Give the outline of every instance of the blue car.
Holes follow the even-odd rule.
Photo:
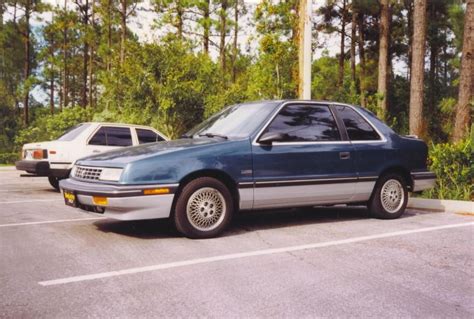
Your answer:
[[[331,102],[284,100],[286,101],[265,101],[229,106],[195,127],[180,139],[130,147],[84,158],[76,162],[69,179],[60,181],[60,187],[67,205],[115,219],[132,220],[170,218],[179,232],[190,238],[209,238],[221,234],[238,211],[290,207],[342,204],[365,204],[373,217],[384,219],[392,219],[401,216],[406,208],[409,192],[418,192],[434,186],[436,176],[427,169],[427,145],[419,138],[400,136],[364,108]]]

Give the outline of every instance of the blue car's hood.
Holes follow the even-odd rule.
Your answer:
[[[193,139],[190,138],[186,139],[181,139],[141,145],[122,148],[100,154],[89,156],[78,160],[77,164],[89,166],[114,167],[122,167],[131,162],[162,154],[165,154],[191,148],[201,147],[214,144],[227,142],[226,140],[219,138],[197,138]]]

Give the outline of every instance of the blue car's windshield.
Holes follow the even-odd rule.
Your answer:
[[[242,104],[230,106],[217,113],[198,125],[188,132],[185,136],[189,137],[206,135],[210,136],[214,135],[228,137],[248,137],[256,130],[280,102],[259,102],[257,103]]]

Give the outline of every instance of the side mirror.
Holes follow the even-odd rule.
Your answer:
[[[274,142],[277,141],[281,141],[285,139],[285,134],[277,132],[268,132],[264,134],[259,138],[258,143],[266,145],[271,145],[273,141]]]

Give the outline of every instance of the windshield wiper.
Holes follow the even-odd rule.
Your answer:
[[[203,133],[205,134],[200,134],[197,136],[204,136],[212,138],[213,137],[219,137],[223,139],[228,139],[228,137],[224,135],[212,133]]]
[[[192,140],[193,136],[194,135],[190,135],[184,134],[179,137],[185,139],[191,138]]]

